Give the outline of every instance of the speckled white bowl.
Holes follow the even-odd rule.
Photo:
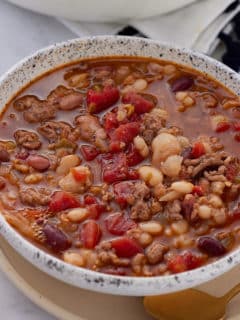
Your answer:
[[[97,37],[82,39],[77,39],[54,45],[39,51],[31,56],[26,58],[17,64],[0,78],[0,104],[2,108],[16,92],[38,76],[61,65],[71,62],[77,61],[82,58],[89,57],[110,56],[119,55],[153,57],[177,62],[194,68],[209,74],[218,80],[238,94],[240,94],[240,76],[236,73],[219,62],[201,54],[185,49],[176,48],[174,46],[140,38],[108,36],[106,37]],[[213,279],[229,271],[240,262],[240,248],[213,263],[195,270],[175,275],[148,278],[138,277],[125,277],[103,274],[76,267],[65,263],[41,250],[26,240],[19,234],[7,223],[2,215],[0,215],[0,232],[9,243],[16,250],[25,258],[35,266],[52,276],[65,282],[81,288],[113,294],[141,296],[145,295],[162,294],[181,290],[187,288],[196,286]]]

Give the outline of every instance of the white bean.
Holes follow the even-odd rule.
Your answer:
[[[161,202],[165,202],[172,201],[176,199],[179,199],[182,195],[181,193],[173,190],[174,191],[170,191],[164,195],[158,200]]]
[[[63,157],[62,158],[58,167],[56,170],[56,173],[62,175],[67,174],[69,172],[70,168],[78,166],[80,163],[81,162],[79,157],[77,155],[73,154],[71,155],[67,155]]]
[[[198,209],[198,214],[200,218],[205,220],[206,219],[210,219],[212,214],[212,211],[210,207],[206,205],[200,205]]]
[[[180,221],[173,222],[171,225],[171,227],[174,233],[179,235],[182,234],[186,233],[188,230],[189,226],[187,221],[185,220],[178,220]]]
[[[86,208],[75,208],[71,210],[67,213],[67,215],[68,219],[72,222],[80,222],[84,220],[86,218],[87,218],[89,212],[88,211]]]
[[[187,194],[192,192],[194,185],[192,183],[182,180],[184,181],[177,181],[172,183],[171,185],[171,189],[175,191],[183,194]]]
[[[145,158],[149,155],[149,149],[144,139],[140,136],[136,136],[134,139],[134,144],[136,148],[142,157]]]
[[[75,252],[65,252],[63,255],[63,260],[66,262],[77,266],[80,267],[84,266],[85,262],[84,264],[84,260],[83,258],[79,253]]]
[[[169,156],[174,155],[178,155],[181,151],[180,143],[179,142],[176,137],[168,133],[161,133],[153,139],[152,144],[152,152],[153,150],[152,162],[156,167],[160,167],[162,161],[165,161]]]
[[[176,177],[178,176],[181,169],[181,165],[182,163],[183,157],[182,157],[178,155],[171,155],[173,156],[169,156],[162,164],[161,169],[164,174],[169,177]]]
[[[152,243],[153,239],[151,235],[149,233],[145,232],[141,233],[141,234],[138,240],[140,244],[144,247],[145,247]]]
[[[214,194],[213,194],[211,195],[210,195],[209,199],[209,203],[212,207],[216,208],[220,208],[223,207],[223,202],[219,196]]]
[[[168,64],[170,65],[165,65],[164,68],[164,73],[168,75],[170,75],[176,72],[176,67],[174,65]]]
[[[138,79],[133,83],[132,88],[137,91],[142,91],[147,88],[148,84],[146,80],[144,79]]]
[[[161,234],[163,230],[163,226],[159,222],[155,221],[149,221],[147,222],[143,222],[139,224],[140,229],[143,231],[148,233],[152,235],[159,235]]]
[[[189,139],[183,136],[178,136],[177,138],[180,144],[182,149],[183,149],[190,146],[190,144]]]
[[[225,183],[220,181],[215,181],[211,183],[211,191],[216,194],[220,195],[222,194],[225,187]]]
[[[143,166],[138,169],[138,170],[140,177],[143,180],[151,186],[155,186],[163,182],[163,176],[161,172],[157,169],[151,166]]]
[[[80,180],[75,178],[74,173],[70,172],[64,177],[59,181],[59,186],[64,190],[70,192],[83,193],[86,189],[90,187],[92,182],[92,176],[91,172],[89,168],[85,166],[79,166],[74,168],[75,171],[76,169],[76,173],[83,174],[84,177],[81,182]]]

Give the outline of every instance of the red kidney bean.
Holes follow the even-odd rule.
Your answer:
[[[222,244],[221,242],[214,238],[209,236],[202,236],[204,237],[200,237],[198,241],[198,248],[202,251],[206,253],[211,256],[218,256],[222,255],[226,253],[226,249]]]
[[[10,160],[10,156],[9,152],[5,149],[1,148],[0,151],[0,162],[8,162]]]
[[[177,79],[171,84],[171,88],[173,92],[182,91],[184,91],[188,89],[193,85],[194,81],[191,77],[185,76],[183,76]]]
[[[45,157],[38,155],[30,155],[27,159],[27,164],[36,170],[41,172],[46,170],[48,169],[50,165],[50,161]]]
[[[58,252],[63,251],[67,249],[71,246],[71,243],[67,237],[63,232],[53,225],[48,223],[46,224],[45,224],[42,230],[46,238],[46,243],[53,251]]]

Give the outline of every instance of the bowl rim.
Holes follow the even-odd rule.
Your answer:
[[[62,281],[74,286],[99,292],[120,295],[137,296],[163,294],[178,291],[199,285],[214,279],[215,278],[230,270],[235,266],[240,263],[240,248],[236,249],[225,256],[214,262],[193,270],[177,274],[151,277],[136,277],[109,275],[79,267],[69,264],[40,249],[22,236],[6,221],[3,214],[0,214],[0,232],[10,245],[27,260],[41,270]],[[156,46],[165,50],[181,52],[191,64],[195,59],[206,64],[206,66],[212,66],[213,70],[217,70],[215,76],[219,76],[219,71],[223,72],[224,79],[221,81],[225,86],[227,81],[230,81],[230,88],[238,94],[237,87],[240,83],[240,75],[218,61],[214,59],[192,50],[178,47],[174,45],[153,40],[134,37],[116,36],[98,36],[92,37],[78,38],[54,44],[39,50],[21,60],[0,77],[0,88],[4,88],[5,81],[10,81],[13,74],[26,68],[30,62],[35,61],[36,57],[42,56],[57,51],[57,49],[63,49],[70,48],[76,44],[85,44],[90,43],[96,46],[106,43],[114,45],[129,43],[137,45]],[[7,101],[11,100],[12,97],[8,97]],[[48,69],[51,70],[58,66]],[[184,65],[184,61],[180,64]],[[26,70],[27,74],[30,71]],[[135,56],[141,56],[136,54]],[[206,71],[201,72],[206,73]]]

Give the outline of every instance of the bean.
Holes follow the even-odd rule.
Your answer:
[[[178,220],[180,221],[173,222],[171,226],[172,229],[174,233],[179,235],[183,234],[187,232],[189,227],[188,222],[185,220]]]
[[[63,256],[64,261],[71,264],[75,265],[79,267],[83,267],[85,263],[83,258],[80,253],[74,252],[65,252]]]
[[[192,78],[185,76],[183,76],[179,78],[174,81],[171,86],[172,91],[174,92],[187,90],[192,86],[194,82]]]
[[[206,205],[200,205],[198,210],[198,214],[200,218],[205,220],[206,219],[210,219],[212,215],[212,211],[210,207]]]
[[[63,156],[58,167],[56,171],[57,174],[67,174],[69,172],[70,168],[78,166],[80,163],[81,162],[79,157],[77,155],[74,154]]]
[[[214,238],[209,236],[202,236],[204,237],[200,237],[198,241],[198,247],[201,251],[205,252],[209,255],[212,256],[218,256],[222,255],[226,253],[226,249],[225,248],[222,244],[221,242]]]
[[[8,162],[10,160],[10,156],[8,151],[2,148],[0,150],[0,162]]]
[[[164,174],[168,176],[169,177],[174,177],[178,176],[181,169],[181,164],[183,159],[181,156],[175,155],[171,155],[173,156],[169,156],[162,165],[161,168]]]
[[[48,169],[50,165],[50,161],[45,157],[38,155],[30,155],[27,160],[28,165],[35,169],[36,170],[41,172],[46,170]]]
[[[75,208],[73,209],[68,212],[67,216],[71,222],[80,222],[84,220],[88,215],[89,213],[87,209],[85,208]]]
[[[183,181],[177,181],[172,183],[171,185],[171,189],[175,191],[183,194],[187,194],[192,192],[194,186],[193,185],[193,184],[187,181],[181,180]]]
[[[59,229],[53,225],[48,223],[43,227],[43,234],[45,235],[46,239],[46,244],[50,246],[49,247],[56,252],[64,251],[64,250],[68,249],[71,245],[70,241],[69,240],[65,234]]]
[[[152,235],[160,235],[162,233],[163,227],[159,222],[155,221],[150,221],[146,222],[143,222],[139,224],[140,229],[143,231],[148,233]]]

